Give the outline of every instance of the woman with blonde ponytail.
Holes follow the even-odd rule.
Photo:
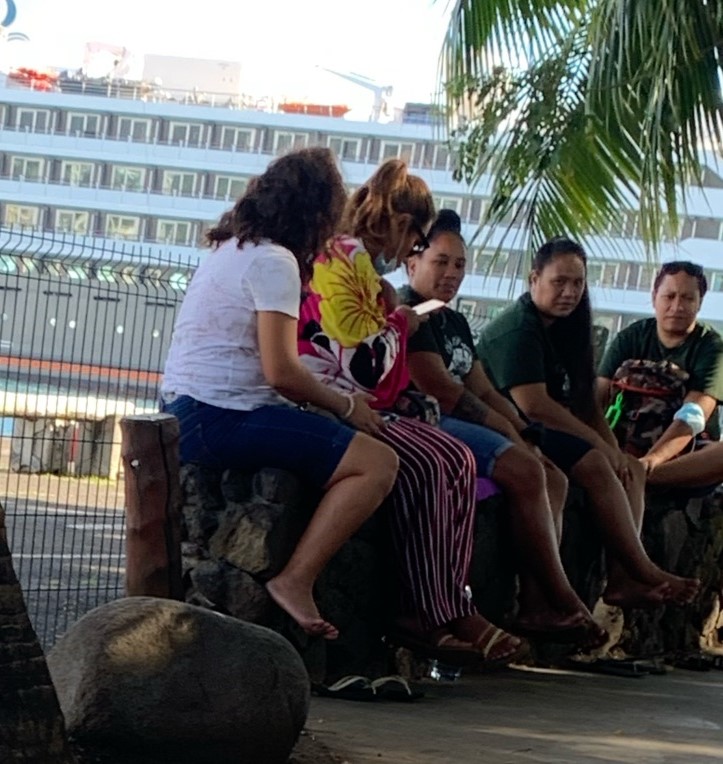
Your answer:
[[[398,478],[389,497],[389,518],[400,583],[400,605],[389,635],[397,643],[451,663],[484,660],[507,663],[519,655],[523,642],[493,625],[477,612],[466,591],[472,544],[476,489],[475,458],[466,446],[429,423],[429,410],[419,407],[417,417],[399,416],[400,402],[409,383],[406,360],[407,338],[417,331],[421,320],[409,306],[391,307],[383,297],[383,275],[400,266],[409,254],[422,251],[428,246],[425,231],[435,214],[429,188],[399,160],[389,160],[351,197],[343,214],[342,233],[330,239],[313,260],[311,277],[305,285],[299,321],[299,350],[302,361],[322,383],[344,394],[365,393],[373,397],[369,404],[381,412],[386,426],[375,436],[396,451],[400,464]]]

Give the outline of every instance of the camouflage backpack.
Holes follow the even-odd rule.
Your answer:
[[[616,371],[613,378],[611,394],[612,402],[606,412],[606,417],[622,449],[637,457],[646,454],[671,423],[675,412],[682,406],[686,393],[686,382],[690,375],[671,361],[655,361],[630,359],[624,362]]]

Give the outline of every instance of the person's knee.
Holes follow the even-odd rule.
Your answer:
[[[364,464],[368,475],[378,486],[385,496],[392,490],[399,468],[399,457],[393,449],[385,444],[369,439],[371,443],[365,444]]]
[[[491,477],[502,486],[505,491],[517,494],[536,495],[545,490],[545,477],[542,465],[535,455],[526,449],[515,445],[505,451],[497,460]]]
[[[614,475],[612,468],[608,460],[600,450],[593,448],[584,455],[573,467],[571,471],[571,475],[575,480],[583,485],[594,483],[604,480]]]

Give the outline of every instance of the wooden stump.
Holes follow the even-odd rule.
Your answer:
[[[181,501],[178,448],[179,426],[176,417],[166,414],[152,414],[124,417],[121,422],[126,509],[126,592],[128,596],[143,595],[182,600],[180,538],[180,513]]]

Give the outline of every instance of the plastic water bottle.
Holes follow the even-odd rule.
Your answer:
[[[461,668],[443,663],[435,659],[429,661],[427,675],[430,678],[436,681],[443,681],[452,682],[457,680],[460,678],[462,673]]]

